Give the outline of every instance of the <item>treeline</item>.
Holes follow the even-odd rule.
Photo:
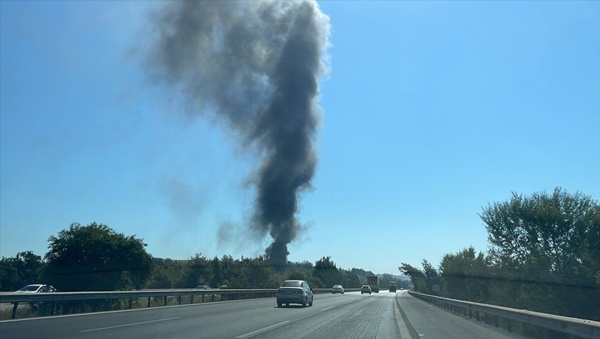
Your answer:
[[[356,269],[349,270],[338,268],[330,257],[324,257],[313,263],[307,261],[301,262],[291,262],[281,271],[274,270],[270,262],[264,257],[235,259],[227,255],[220,258],[215,257],[211,259],[199,254],[188,260],[153,259],[152,275],[147,284],[147,288],[190,288],[202,283],[213,288],[278,288],[282,281],[288,279],[295,279],[306,280],[312,288],[318,288],[331,287],[335,284],[341,284],[347,287],[361,287],[361,277],[356,273]]]
[[[487,253],[478,252],[472,247],[444,256],[437,268],[426,260],[422,260],[422,269],[403,263],[399,270],[410,277],[416,291],[459,299],[587,319],[600,320],[600,207],[596,201],[580,193],[570,194],[558,187],[552,194],[538,193],[528,197],[514,193],[509,201],[491,204],[484,208],[480,216],[487,228],[490,247]]]
[[[144,240],[116,232],[105,225],[95,223],[85,226],[75,223],[68,228],[49,238],[49,250],[43,258],[30,251],[20,252],[14,257],[3,257],[0,261],[0,291],[14,291],[30,283],[44,283],[53,285],[60,291],[89,291],[174,288],[192,288],[203,283],[214,288],[278,288],[284,279],[300,279],[308,281],[311,287],[316,288],[331,287],[335,284],[357,288],[366,282],[366,276],[374,273],[354,268],[350,270],[338,268],[328,255],[314,262],[291,262],[282,270],[275,270],[265,257],[235,259],[230,256],[208,258],[199,254],[185,260],[153,258],[146,252]]]

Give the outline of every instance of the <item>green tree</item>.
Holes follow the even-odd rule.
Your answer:
[[[509,201],[488,205],[480,215],[487,228],[491,245],[491,256],[498,281],[504,281],[504,288],[498,290],[508,294],[494,296],[498,300],[507,300],[518,307],[585,318],[600,318],[600,309],[597,304],[600,299],[600,289],[595,277],[600,271],[600,207],[596,201],[581,193],[570,194],[561,188],[557,188],[551,193],[536,193],[529,197],[513,193]]]
[[[326,287],[332,287],[333,285],[342,283],[341,275],[338,269],[335,264],[328,255],[327,257],[323,257],[317,261],[315,264],[313,276],[320,279]]]
[[[435,294],[439,294],[441,286],[441,278],[439,272],[434,268],[432,264],[425,259],[423,259],[422,262],[423,272],[426,280],[427,288],[429,292]]]
[[[257,257],[259,258],[247,259],[243,259],[241,262],[241,268],[244,274],[243,275],[246,279],[245,288],[274,288],[279,287],[280,282],[278,280],[275,276],[275,272],[271,263],[264,257]]]
[[[176,285],[176,287],[181,288],[193,288],[200,284],[204,284],[208,285],[211,281],[213,276],[212,269],[212,264],[210,260],[198,253],[195,256],[190,258],[185,264],[183,270],[182,278]]]
[[[0,260],[0,291],[14,291],[28,284],[35,283],[39,283],[41,279],[41,272],[44,266],[41,256],[39,256],[30,251],[23,252],[19,252],[15,257],[3,257]]]
[[[445,254],[440,265],[441,277],[443,281],[446,295],[451,298],[481,302],[489,301],[490,295],[488,288],[491,272],[488,262],[482,252],[476,253],[474,247],[470,247],[454,254]]]
[[[45,256],[46,266],[44,274],[48,281],[60,290],[65,291],[108,290],[124,290],[132,288],[140,289],[145,286],[151,272],[151,257],[145,250],[146,244],[134,236],[126,236],[111,229],[106,225],[94,223],[84,226],[74,222],[68,229],[60,231],[57,236],[50,236],[49,241],[49,250]]]
[[[413,285],[415,291],[426,293],[430,292],[425,274],[423,271],[411,265],[406,263],[402,263],[399,269],[401,273],[409,277]]]
[[[211,263],[212,267],[212,274],[213,272],[212,278],[210,282],[210,286],[217,287],[219,287],[223,285],[223,280],[221,274],[221,265],[218,257],[215,256],[212,261]]]

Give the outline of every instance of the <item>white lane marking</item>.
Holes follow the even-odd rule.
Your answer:
[[[132,326],[151,323],[166,321],[177,319],[181,318],[179,317],[174,317],[170,318],[160,319],[141,322],[125,324],[106,327],[78,331],[81,333],[89,332],[98,331],[117,328]]]
[[[284,325],[290,323],[290,321],[283,321],[283,322],[266,327],[258,330],[241,335],[236,337],[236,338],[241,339],[248,338],[261,333],[264,332],[268,331],[277,327],[283,326]]]
[[[330,306],[332,307],[328,307],[324,309],[323,309],[320,311],[318,312],[323,312],[333,308],[336,306]]]

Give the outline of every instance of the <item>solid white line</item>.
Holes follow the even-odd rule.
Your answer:
[[[181,317],[172,317],[174,318],[170,318],[160,319],[148,321],[133,323],[118,325],[100,328],[99,328],[84,330],[78,331],[81,333],[89,332],[98,331],[117,328],[132,326],[151,323],[172,320],[180,318]]]
[[[290,321],[285,321],[280,323],[279,323],[251,332],[238,336],[235,338],[241,339],[248,338],[258,334],[275,328],[290,323]]]

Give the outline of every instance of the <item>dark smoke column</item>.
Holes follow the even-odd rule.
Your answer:
[[[329,21],[314,1],[185,1],[168,3],[157,13],[153,38],[148,56],[147,69],[152,78],[183,97],[191,115],[213,114],[223,117],[227,125],[240,135],[242,143],[258,149],[262,163],[253,180],[257,187],[257,195],[250,227],[264,236],[270,234],[274,241],[265,252],[275,268],[287,264],[288,245],[302,228],[296,218],[298,210],[298,195],[302,190],[310,187],[317,160],[314,145],[315,134],[320,118],[320,109],[317,104],[319,76],[324,72],[323,61],[329,37]]]

